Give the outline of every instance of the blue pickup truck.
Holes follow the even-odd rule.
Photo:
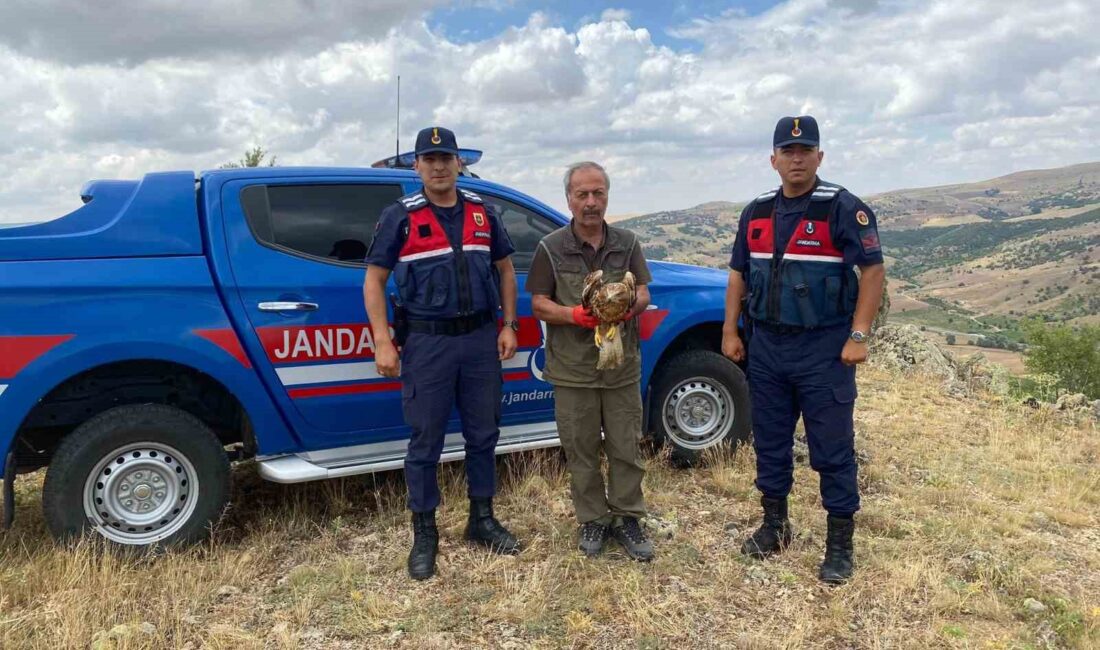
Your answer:
[[[5,526],[14,516],[12,486],[16,475],[47,467],[42,499],[48,529],[59,539],[94,531],[118,545],[143,546],[199,540],[220,515],[227,500],[231,460],[254,458],[263,478],[284,484],[401,468],[409,434],[401,416],[399,383],[378,375],[361,292],[366,248],[383,207],[420,186],[415,173],[399,169],[327,168],[250,168],[204,172],[149,173],[140,180],[92,181],[81,190],[82,207],[51,222],[0,229],[0,457],[3,461]],[[673,447],[673,459],[687,465],[705,448],[748,437],[748,390],[741,368],[719,355],[725,273],[680,264],[653,262],[652,307],[641,316],[646,431]],[[498,453],[557,445],[551,386],[543,380],[543,329],[531,315],[530,296],[520,293],[520,352],[504,364],[503,420]],[[513,241],[520,288],[538,240],[569,219],[537,200],[502,185],[466,175],[459,185],[480,195],[501,214]],[[464,457],[457,416],[445,441],[444,461]]]

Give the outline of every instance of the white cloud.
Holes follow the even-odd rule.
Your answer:
[[[603,11],[600,18],[601,21],[629,21],[632,15],[629,10],[622,8],[610,8]]]
[[[462,78],[468,88],[486,102],[499,105],[539,103],[542,107],[576,97],[584,92],[586,80],[576,50],[575,38],[562,28],[547,26],[542,16],[537,13],[525,27],[509,31],[486,51],[471,52],[474,56]]]
[[[653,43],[656,25],[638,26],[628,12],[609,11],[572,31],[541,14],[483,41],[455,42],[429,29],[422,12],[432,1],[386,2],[370,26],[352,9],[333,8],[303,19],[297,0],[272,3],[269,18],[254,26],[231,20],[219,29],[235,35],[236,45],[206,47],[215,36],[179,3],[153,2],[146,23],[170,10],[180,29],[191,30],[192,47],[149,38],[141,45],[107,43],[111,35],[72,34],[75,43],[48,59],[37,45],[66,38],[70,18],[28,23],[24,38],[0,29],[0,64],[6,72],[0,98],[0,160],[0,222],[54,217],[76,206],[79,187],[91,177],[134,177],[152,170],[211,168],[260,143],[286,164],[364,165],[393,152],[396,75],[402,76],[402,140],[408,145],[418,126],[440,122],[457,130],[460,144],[486,150],[479,172],[562,207],[560,177],[564,165],[581,158],[604,161],[613,177],[612,212],[675,208],[709,200],[745,198],[776,182],[767,160],[773,124],[779,116],[812,112],[822,124],[826,157],[822,175],[862,193],[923,184],[972,180],[1026,168],[1059,166],[1097,158],[1088,145],[1100,137],[1100,47],[1087,6],[1077,0],[952,2],[832,0],[790,0],[756,16],[734,11],[677,26],[675,36],[698,40],[699,48],[686,51]],[[279,44],[273,42],[297,18],[301,27]],[[253,7],[252,0],[235,0],[234,7]],[[39,16],[21,2],[21,16]]]

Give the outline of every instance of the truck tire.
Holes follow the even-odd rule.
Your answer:
[[[157,404],[119,406],[99,414],[80,425],[60,443],[47,470],[42,497],[46,524],[55,538],[65,541],[92,531],[121,547],[136,549],[161,545],[190,544],[206,537],[223,512],[229,493],[229,464],[225,450],[215,434],[201,420],[178,408]]]
[[[750,399],[745,375],[737,365],[720,354],[707,350],[688,350],[677,355],[657,370],[653,384],[650,423],[654,438],[658,443],[671,445],[671,464],[682,468],[696,465],[704,450],[722,444],[732,444],[749,440],[751,429]]]

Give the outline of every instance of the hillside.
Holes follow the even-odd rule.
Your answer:
[[[743,204],[724,202],[712,202],[686,209],[653,213],[621,220],[615,225],[635,231],[642,239],[647,256],[651,259],[663,259],[706,266],[724,266],[728,261],[728,257],[737,228],[738,219]]]
[[[816,476],[802,458],[797,465],[791,512],[797,538],[786,554],[766,562],[746,561],[736,549],[759,519],[751,447],[710,457],[705,468],[674,471],[658,456],[647,458],[646,488],[658,557],[651,565],[632,563],[618,550],[588,562],[576,551],[567,477],[557,449],[503,458],[498,513],[528,545],[518,558],[487,556],[460,541],[466,516],[461,464],[444,466],[440,576],[416,585],[403,574],[409,536],[401,472],[311,484],[281,486],[260,482],[249,465],[236,468],[232,507],[209,545],[150,558],[106,556],[86,544],[65,550],[50,543],[39,513],[39,473],[17,483],[18,516],[15,530],[0,539],[0,646],[26,648],[481,648],[1093,648],[1100,642],[1100,438],[1094,424],[1067,421],[1049,411],[943,394],[939,379],[895,376],[871,367],[860,372],[857,429],[863,510],[857,517],[855,579],[847,587],[827,588],[815,578],[825,533]]]
[[[1099,207],[1073,217],[1001,223],[970,224],[953,227],[929,227],[913,230],[884,233],[883,239],[895,261],[891,266],[891,275],[913,283],[906,293],[927,308],[935,308],[938,300],[992,324],[1000,319],[1033,316],[1075,322],[1100,322],[1100,211]]]
[[[976,183],[898,190],[868,197],[884,230],[898,230],[926,226],[946,226],[967,223],[998,222],[1032,218],[1041,215],[1047,218],[1072,215],[1100,204],[1100,161],[1054,169],[1023,171]]]

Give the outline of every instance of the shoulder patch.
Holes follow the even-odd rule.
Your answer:
[[[875,253],[881,251],[881,247],[878,234],[876,228],[864,228],[859,231],[859,236],[862,249],[866,254]]]
[[[484,203],[483,199],[475,193],[468,190],[462,188],[458,188],[464,199],[469,201],[473,203],[477,203],[479,204]]]
[[[418,192],[402,197],[398,200],[406,210],[412,210],[427,206],[427,200],[421,192]]]

